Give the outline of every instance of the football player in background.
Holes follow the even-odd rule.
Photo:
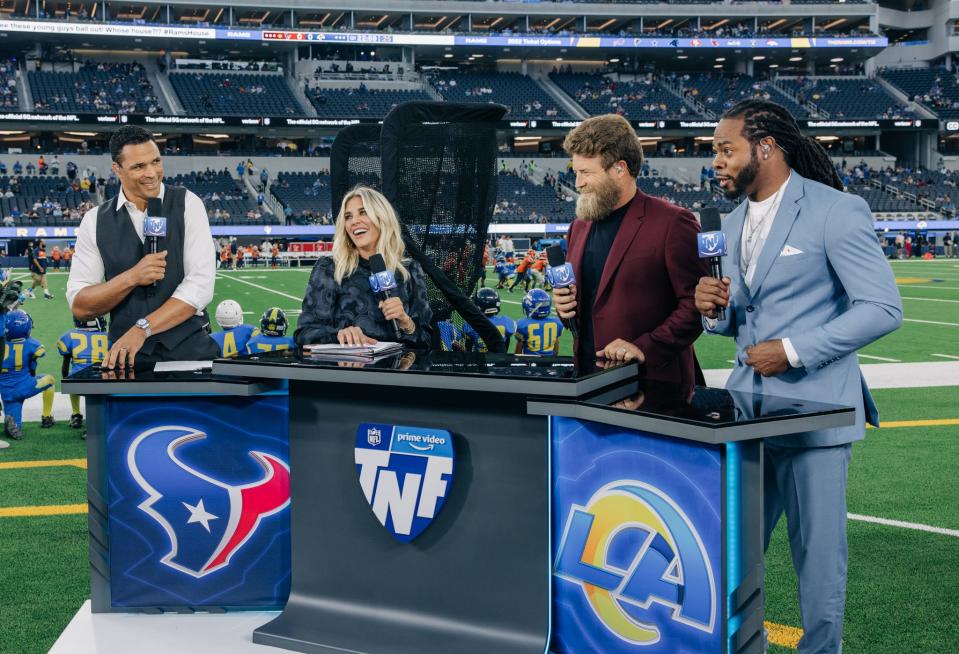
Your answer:
[[[463,334],[458,327],[449,320],[444,320],[436,323],[437,328],[440,340],[440,346],[442,351],[466,351],[462,341]]]
[[[109,350],[106,318],[101,316],[87,321],[74,320],[75,327],[61,336],[57,344],[57,349],[62,358],[61,377],[65,378],[91,365],[103,362]],[[70,428],[79,429],[83,427],[83,416],[80,410],[80,395],[71,394],[70,399],[72,411],[70,419]]]
[[[279,248],[277,244],[273,244],[270,255],[270,262],[271,268],[275,269],[278,268],[278,262]]]
[[[517,325],[515,354],[538,355],[542,356],[553,355],[558,355],[560,336],[563,330],[563,325],[558,318],[549,316],[552,308],[550,294],[541,289],[532,289],[525,294],[522,305],[526,318],[519,321]]]
[[[522,260],[516,267],[516,275],[512,283],[508,288],[509,292],[513,291],[517,285],[524,282],[524,291],[528,291],[530,286],[531,280],[528,273],[530,268],[536,261],[536,252],[531,249],[527,251]]]
[[[510,276],[514,274],[515,268],[504,255],[496,258],[496,263],[494,269],[498,276],[498,283],[496,287],[498,289],[504,289],[508,283]]]
[[[231,358],[245,352],[247,345],[251,338],[260,332],[253,326],[243,324],[243,314],[241,306],[235,301],[229,299],[218,303],[215,313],[215,319],[222,331],[211,334],[211,338],[217,343],[222,357]]]
[[[267,352],[290,349],[295,349],[295,344],[293,338],[286,335],[288,327],[288,322],[283,311],[277,307],[271,307],[264,312],[260,321],[260,333],[253,335],[249,340],[245,350],[247,354],[261,354]]]
[[[473,295],[473,302],[487,317],[499,331],[504,340],[505,351],[508,351],[510,340],[517,328],[516,323],[513,319],[506,316],[500,316],[501,301],[497,292],[491,288],[481,288]],[[482,352],[487,352],[488,348],[473,328],[467,322],[463,328],[463,334],[467,351]]]
[[[25,400],[37,394],[43,393],[43,403],[41,428],[49,428],[55,424],[52,414],[55,382],[53,376],[49,374],[36,378],[37,361],[46,354],[43,345],[31,337],[32,320],[28,314],[20,309],[6,313],[5,323],[6,337],[3,360],[0,369],[0,394],[5,410],[4,429],[6,436],[14,440],[22,440],[22,407]]]
[[[541,287],[549,291],[550,290],[545,279],[545,268],[547,264],[547,258],[546,251],[544,250],[537,253],[536,259],[530,267],[529,274],[532,278],[532,288]]]

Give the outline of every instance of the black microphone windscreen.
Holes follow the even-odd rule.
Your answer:
[[[546,250],[548,261],[550,267],[562,266],[566,261],[565,253],[560,245],[554,245],[547,248]]]
[[[700,211],[700,221],[703,232],[713,232],[722,230],[721,217],[718,208],[714,207],[710,207],[704,208]]]
[[[386,271],[385,261],[382,255],[377,253],[371,256],[369,260],[371,271],[374,274]]]
[[[159,198],[149,198],[147,204],[147,215],[153,217],[162,217],[162,200]]]

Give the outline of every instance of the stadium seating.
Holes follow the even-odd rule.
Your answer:
[[[17,65],[15,59],[8,59],[0,63],[0,108],[5,109],[15,109],[19,108],[19,99],[16,74]]]
[[[782,93],[767,82],[745,75],[719,75],[704,72],[704,74],[686,75],[677,80],[688,97],[697,101],[718,116],[739,101],[752,98],[765,98],[778,103],[787,108],[794,117],[800,118],[808,116],[808,112],[791,98]]]
[[[911,115],[911,110],[903,106],[875,81],[865,78],[816,78],[784,79],[779,81],[797,96],[813,103],[828,114],[830,118],[877,118],[882,117],[893,118]]]
[[[942,68],[926,68],[924,69],[890,69],[882,71],[881,76],[899,88],[911,99],[924,105],[943,119],[953,119],[959,117],[959,85],[954,74]]]
[[[497,178],[497,203],[494,213],[493,221],[499,223],[529,223],[533,224],[570,222],[575,216],[575,204],[559,198],[553,188],[545,184],[536,184],[515,174],[509,173],[500,173]]]
[[[191,73],[170,73],[169,78],[186,112],[193,115],[236,116],[303,116],[303,111],[282,75],[247,73]]]
[[[619,113],[631,119],[658,118],[675,118],[688,117],[696,114],[682,100],[655,81],[618,81],[600,75],[581,73],[559,73],[550,75],[551,79],[566,93],[574,99],[591,115]]]
[[[561,110],[555,100],[530,78],[515,72],[481,73],[465,73],[458,72],[430,76],[429,81],[447,102],[483,102],[500,103],[510,107],[508,118],[518,119],[569,118],[567,114]]]
[[[66,72],[30,71],[27,75],[35,108],[38,112],[67,111],[80,113],[156,114],[164,112],[142,64],[104,63],[87,62],[74,73]]]
[[[388,89],[367,90],[364,84],[357,88],[346,89],[315,86],[307,90],[306,94],[319,115],[323,117],[384,117],[397,104],[410,101],[432,101],[433,98],[423,91],[417,90],[398,90]]]
[[[203,200],[212,225],[245,224],[279,224],[279,219],[268,214],[258,219],[247,219],[247,211],[257,211],[256,203],[250,198],[241,181],[234,179],[228,171],[206,171],[187,174],[164,178],[164,184],[184,186],[195,193]],[[220,216],[224,211],[228,216]]]
[[[89,206],[84,204],[84,194],[71,188],[69,180],[65,177],[41,176],[27,176],[13,177],[4,175],[0,177],[0,212],[4,218],[16,216],[13,220],[13,225],[64,225],[75,224]],[[54,213],[63,214],[58,216]]]
[[[331,213],[331,178],[327,170],[319,173],[291,172],[281,172],[269,189],[285,208],[289,207],[293,212],[292,217],[295,223],[301,221],[311,222],[307,216],[312,216],[316,222],[332,224]]]
[[[137,63],[99,63],[89,62],[80,66],[77,72],[62,72],[32,71],[27,74],[36,110],[40,112],[54,112],[152,114],[163,113],[160,103],[142,65]]]

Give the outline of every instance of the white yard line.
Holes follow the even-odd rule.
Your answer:
[[[895,527],[932,533],[959,538],[959,530],[948,529],[921,524],[888,519],[877,517],[848,513],[848,519],[858,521],[887,526]]]
[[[955,323],[935,321],[929,321],[925,320],[904,318],[904,322],[910,322],[936,325],[954,327],[959,327],[959,323]]]
[[[889,358],[863,354],[861,353],[857,353],[858,357],[863,358],[892,363],[901,363],[901,360]]]
[[[944,354],[938,353],[934,353],[930,355],[932,356],[953,360],[959,360],[959,356]]]
[[[241,283],[285,297],[302,303],[303,298],[294,296],[277,290],[236,277],[227,276],[217,273],[217,277],[227,280]]]
[[[911,296],[904,296],[900,295],[901,299],[908,300],[928,301],[932,302],[951,303],[959,304],[959,300],[955,300],[934,298],[926,298]]]

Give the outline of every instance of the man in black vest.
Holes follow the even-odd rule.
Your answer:
[[[218,356],[216,345],[204,330],[203,312],[213,296],[215,269],[210,250],[212,239],[205,207],[199,197],[182,187],[164,187],[161,155],[151,132],[137,126],[123,126],[109,139],[113,168],[121,183],[120,193],[86,214],[77,231],[77,242],[66,293],[75,318],[85,320],[110,312],[109,338],[112,346],[102,367],[152,367],[153,362],[171,360],[209,360]],[[166,236],[159,239],[159,251],[151,255],[142,233],[148,200],[159,197],[162,202],[162,216],[167,218]]]

